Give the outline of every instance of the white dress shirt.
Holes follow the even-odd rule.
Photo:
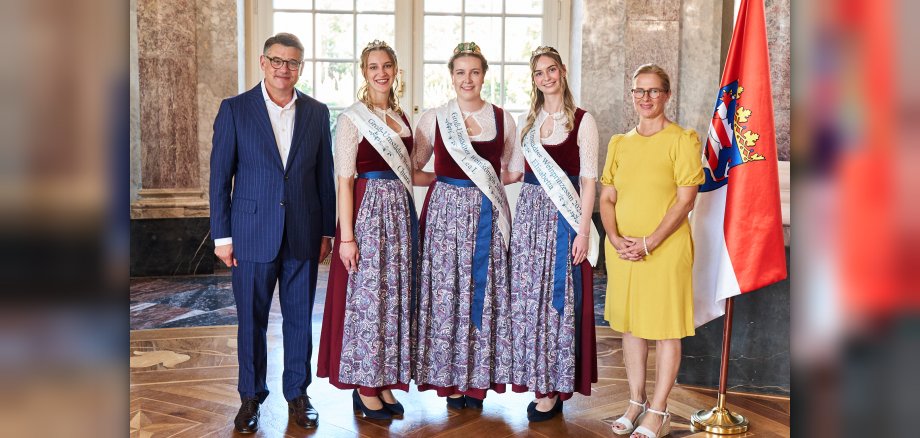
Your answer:
[[[261,88],[267,110],[283,166],[286,168],[287,161],[292,141],[292,136],[294,127],[295,113],[296,91],[294,91],[291,99],[284,107],[280,107],[274,102],[270,98],[263,81],[261,84]]]
[[[270,99],[263,80],[260,85],[273,132],[281,159],[282,165],[286,168],[287,161],[292,143],[292,136],[294,127],[295,113],[296,91],[294,91],[291,100],[282,108]],[[215,239],[215,246],[219,246],[228,244],[232,244],[232,236],[230,237]]]

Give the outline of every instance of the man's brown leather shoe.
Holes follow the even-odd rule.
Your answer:
[[[288,402],[289,406],[289,415],[293,416],[296,423],[300,426],[306,428],[315,428],[318,424],[318,414],[311,404],[307,395],[302,395]]]
[[[243,400],[240,408],[234,420],[235,429],[241,433],[251,433],[256,432],[258,428],[259,412],[260,404],[258,398],[248,398]]]

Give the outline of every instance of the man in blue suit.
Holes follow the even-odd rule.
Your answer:
[[[329,255],[335,223],[335,204],[329,111],[327,106],[294,89],[303,65],[304,49],[297,36],[281,32],[265,42],[260,64],[264,77],[260,84],[249,91],[223,101],[215,121],[211,160],[210,199],[212,236],[215,240],[215,253],[232,271],[232,282],[238,317],[239,393],[243,402],[233,424],[240,433],[254,432],[258,429],[259,407],[269,393],[266,383],[267,344],[266,331],[274,286],[278,283],[283,322],[284,368],[282,378],[283,394],[289,405],[289,412],[299,426],[316,427],[318,416],[306,393],[312,374],[310,363],[312,353],[311,318],[316,286],[318,263]]]

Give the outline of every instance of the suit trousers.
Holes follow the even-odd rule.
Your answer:
[[[269,314],[275,285],[279,284],[279,296],[283,322],[282,327],[284,364],[282,378],[282,388],[285,399],[289,401],[303,394],[311,381],[312,332],[311,322],[317,279],[318,262],[314,260],[299,260],[292,257],[286,233],[282,237],[282,241],[278,256],[269,263],[238,261],[238,266],[232,268],[232,283],[238,318],[238,351],[239,371],[238,388],[241,398],[257,397],[261,403],[269,394],[266,382],[267,348],[266,334]]]

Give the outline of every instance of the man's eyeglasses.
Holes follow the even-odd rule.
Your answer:
[[[651,99],[657,99],[662,94],[667,92],[667,90],[660,89],[656,88],[648,89],[637,88],[629,90],[633,97],[637,99],[642,99],[647,93]]]
[[[295,71],[299,71],[299,70],[303,63],[301,61],[294,59],[289,60],[285,60],[281,58],[275,57],[271,57],[265,56],[269,61],[271,66],[276,69],[280,69],[283,65],[287,65],[289,70]]]

